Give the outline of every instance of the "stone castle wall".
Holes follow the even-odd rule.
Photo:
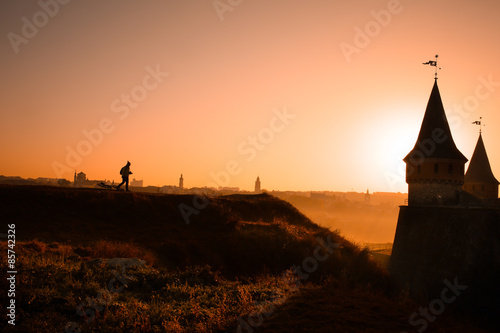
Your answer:
[[[483,307],[495,311],[500,311],[500,210],[484,208],[424,206],[401,206],[389,269],[393,280],[398,289],[407,288],[413,294],[424,295],[430,298],[438,297],[443,285],[444,278],[451,282],[457,278],[460,284],[467,285],[467,289],[460,301],[470,307],[474,307],[474,311]]]
[[[426,205],[430,206],[435,205],[441,205],[456,206],[460,200],[459,194],[462,187],[461,184],[442,182],[444,183],[434,182],[435,183],[427,182],[420,183],[409,183],[409,194],[408,201],[410,206],[419,206]]]

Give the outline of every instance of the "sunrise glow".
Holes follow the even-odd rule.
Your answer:
[[[212,2],[150,1],[61,1],[58,6],[45,9],[37,2],[4,2],[0,3],[1,41],[0,138],[1,174],[6,176],[72,178],[75,171],[84,171],[90,179],[120,180],[119,170],[129,159],[134,178],[143,179],[145,185],[173,185],[183,173],[186,187],[222,185],[252,190],[255,177],[260,176],[263,188],[269,190],[407,191],[402,159],[414,145],[434,79],[434,68],[422,65],[439,53],[439,86],[456,145],[470,159],[479,129],[470,123],[482,116],[486,125],[483,136],[494,174],[500,174],[500,154],[494,144],[500,140],[500,97],[499,48],[495,42],[500,27],[497,2],[415,1],[240,1],[232,10],[219,10]]]

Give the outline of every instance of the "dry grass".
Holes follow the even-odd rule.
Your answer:
[[[389,297],[389,278],[383,268],[373,261],[369,251],[346,240],[337,233],[314,224],[291,205],[269,195],[233,196],[210,199],[210,204],[186,224],[178,208],[179,203],[191,204],[194,196],[174,196],[51,188],[8,188],[0,186],[0,207],[7,221],[15,221],[18,232],[16,246],[18,274],[16,297],[19,324],[11,332],[62,332],[67,322],[74,321],[86,332],[236,332],[238,325],[249,316],[266,319],[256,329],[272,332],[392,332],[408,328],[408,316],[420,306],[406,297]],[[290,268],[313,256],[319,240],[329,238],[339,246],[297,285],[297,275],[290,272]],[[113,257],[137,258],[147,261],[147,266],[121,271],[101,265],[89,264],[92,259]],[[7,290],[6,261],[0,261],[0,290]],[[442,322],[449,324],[451,331],[461,332],[453,317],[443,316]],[[6,313],[7,293],[0,293],[0,312]],[[442,332],[443,323],[427,330]],[[1,321],[0,332],[7,329],[7,321]],[[1,241],[0,251],[6,253],[6,243]],[[475,327],[460,322],[472,333]]]
[[[100,240],[88,248],[91,257],[98,258],[138,258],[146,261],[146,263],[152,266],[157,266],[158,261],[156,256],[152,250],[145,249],[138,245],[133,243],[120,242],[103,240]]]
[[[211,332],[223,330],[233,327],[237,317],[244,313],[256,310],[255,303],[264,301],[273,292],[278,291],[283,294],[291,293],[291,288],[286,282],[271,276],[262,276],[257,279],[242,281],[227,280],[207,266],[203,267],[196,266],[183,270],[167,271],[163,269],[156,270],[150,266],[130,268],[125,272],[117,272],[113,273],[113,269],[102,266],[87,265],[89,256],[82,258],[78,253],[84,251],[89,253],[126,254],[121,243],[114,250],[109,242],[99,249],[79,247],[77,251],[69,246],[56,243],[48,244],[39,241],[20,242],[16,247],[19,254],[17,261],[19,272],[16,299],[18,306],[17,326],[9,331],[16,332],[61,332],[69,321],[77,322],[84,332]],[[119,291],[120,283],[112,290],[109,285],[114,276],[122,276],[128,285]],[[1,310],[5,312],[6,295],[2,294],[0,298],[2,306]],[[0,330],[5,330],[7,325],[4,320],[0,325]],[[77,311],[80,307],[82,313],[86,312],[87,316],[79,316]],[[6,250],[6,242],[1,242],[2,251]],[[7,286],[2,277],[2,290]],[[2,273],[8,269],[2,264]]]

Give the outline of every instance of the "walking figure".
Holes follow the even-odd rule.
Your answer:
[[[130,166],[131,164],[128,160],[127,163],[124,167],[121,168],[120,173],[122,177],[122,182],[116,187],[117,191],[125,182],[125,187],[126,191],[129,191],[128,187],[129,181],[129,175],[133,173],[130,170]]]

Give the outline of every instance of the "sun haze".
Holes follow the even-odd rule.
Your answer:
[[[221,185],[251,190],[258,175],[262,181],[262,188],[270,190],[306,190],[407,191],[402,159],[414,146],[437,68],[442,98],[455,142],[466,156],[471,157],[477,137],[477,128],[470,123],[483,116],[483,137],[494,174],[500,174],[500,153],[493,147],[500,139],[500,88],[499,48],[494,42],[500,29],[498,2],[416,1],[241,1],[97,1],[41,0],[37,2],[5,1],[0,4],[0,28],[2,35],[0,54],[0,138],[1,174],[6,176],[72,178],[75,171],[84,171],[90,179],[120,179],[118,171],[130,159],[135,177],[148,185],[175,185],[182,172],[186,187]],[[421,65],[435,57],[439,55],[437,67]]]

